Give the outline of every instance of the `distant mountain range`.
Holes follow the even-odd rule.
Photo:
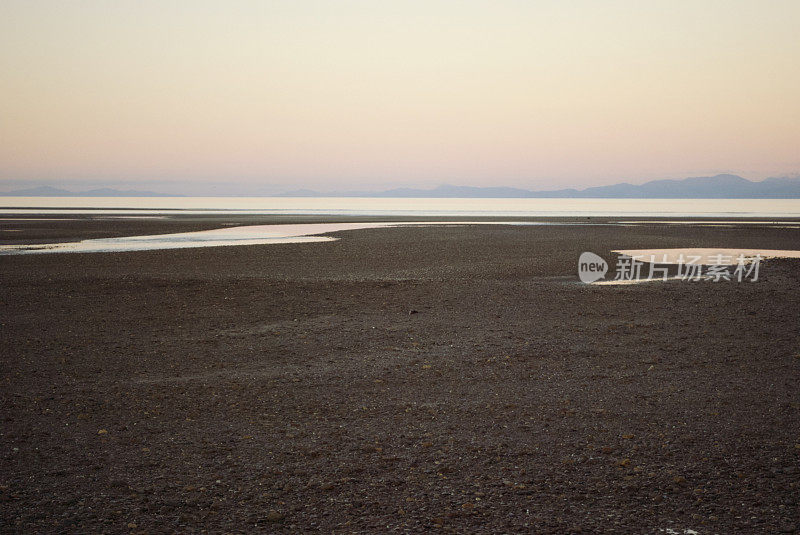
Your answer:
[[[149,191],[125,190],[119,190],[111,188],[100,188],[77,192],[49,186],[42,186],[32,188],[12,191],[8,192],[0,192],[0,196],[47,196],[70,197],[164,197],[181,196],[179,195],[165,194]]]
[[[508,187],[479,187],[444,185],[431,189],[399,188],[378,192],[351,191],[326,193],[305,189],[273,195],[283,197],[338,197],[407,198],[704,198],[708,199],[717,198],[800,198],[800,176],[775,178],[768,178],[762,181],[751,181],[736,175],[721,174],[716,176],[679,179],[655,180],[639,185],[625,183],[581,189],[567,189],[539,191]],[[102,188],[76,192],[49,186],[31,188],[0,193],[0,196],[35,196],[128,197],[162,197],[183,195],[166,194],[149,191],[125,190]],[[235,196],[248,196],[239,194]]]
[[[380,192],[344,192],[327,194],[305,189],[287,193],[280,196],[319,197],[391,197],[430,198],[800,198],[800,177],[770,178],[758,182],[748,180],[739,176],[727,174],[721,174],[710,177],[697,177],[682,179],[655,180],[639,185],[625,183],[581,189],[566,189],[543,191],[536,191],[507,187],[478,187],[443,185],[432,189],[399,188]]]

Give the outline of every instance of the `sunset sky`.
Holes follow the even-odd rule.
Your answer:
[[[231,183],[289,189],[383,188],[404,185],[431,187],[444,183],[542,188],[580,186],[735,172],[751,179],[800,172],[800,2],[796,0],[542,1],[529,0],[277,1],[68,1],[3,0],[0,9],[0,181],[35,184],[42,182],[116,184],[155,188],[164,183]]]

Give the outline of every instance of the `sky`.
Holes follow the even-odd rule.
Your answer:
[[[378,0],[72,1],[4,0],[0,6],[0,181],[17,184],[94,184],[156,189],[218,185],[276,191],[309,188],[325,191],[437,185],[511,186],[539,189],[588,186],[733,172],[752,179],[800,172],[800,2],[793,0],[548,1],[544,0]]]

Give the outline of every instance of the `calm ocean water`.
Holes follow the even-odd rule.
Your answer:
[[[341,198],[327,197],[313,198],[263,197],[251,198],[221,197],[0,197],[0,214],[92,213],[97,214],[162,214],[177,210],[193,213],[229,213],[318,215],[322,214],[386,216],[398,215],[421,216],[477,216],[602,217],[725,217],[732,218],[755,217],[763,218],[800,217],[800,199],[507,199],[395,198]]]

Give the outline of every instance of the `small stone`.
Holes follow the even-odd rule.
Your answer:
[[[105,429],[101,429],[96,433],[99,435],[103,435],[108,434],[108,431]]]
[[[285,519],[285,515],[275,510],[270,510],[266,517],[266,521],[274,523],[281,522]]]

